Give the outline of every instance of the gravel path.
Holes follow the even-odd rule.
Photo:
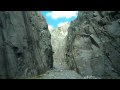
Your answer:
[[[52,69],[54,70],[50,70],[46,72],[46,73],[36,77],[30,79],[99,79],[101,78],[97,78],[93,76],[88,76],[82,77],[74,71],[72,70],[66,70]]]
[[[69,70],[51,70],[42,75],[42,78],[45,79],[80,79],[81,78],[80,75],[78,75],[75,71]]]

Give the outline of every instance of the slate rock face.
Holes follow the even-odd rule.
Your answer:
[[[78,13],[78,17],[73,21],[72,21],[70,26],[68,30],[67,40],[66,45],[66,63],[68,64],[69,68],[75,70],[80,74],[83,76],[92,75],[97,77],[106,78],[119,78],[120,74],[120,12],[118,11],[79,11]]]
[[[37,11],[1,11],[0,14],[0,78],[10,78],[29,77],[34,76],[40,74],[53,67],[52,47],[51,44],[51,36],[48,30],[48,27],[46,22],[42,15]]]

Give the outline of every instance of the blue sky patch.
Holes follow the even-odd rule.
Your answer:
[[[77,17],[77,13],[79,12],[76,11],[41,11],[41,13],[45,18],[47,22],[49,29],[50,29],[54,28],[59,27],[73,20]]]

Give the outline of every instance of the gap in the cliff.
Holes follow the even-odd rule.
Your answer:
[[[42,14],[46,20],[47,24],[48,24],[48,28],[50,32],[51,36],[51,40],[52,48],[54,53],[53,56],[54,61],[53,64],[54,68],[61,69],[68,69],[66,64],[65,61],[65,49],[66,37],[68,33],[67,30],[70,25],[70,22],[77,18],[78,11],[41,11]]]

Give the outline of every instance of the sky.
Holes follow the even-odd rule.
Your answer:
[[[40,11],[41,13],[45,18],[47,22],[49,30],[50,29],[51,29],[62,26],[67,23],[75,19],[77,16],[78,11]]]

